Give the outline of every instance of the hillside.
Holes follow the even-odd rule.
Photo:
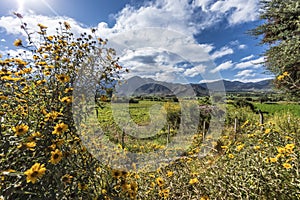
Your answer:
[[[272,91],[272,80],[266,80],[258,82],[251,82],[245,83],[237,81],[233,81],[223,80],[207,83],[193,84],[188,84],[172,83],[168,82],[158,81],[148,78],[143,78],[135,76],[125,81],[127,82],[117,87],[117,91],[118,95],[123,96],[128,96],[151,95],[166,96],[170,95],[183,96],[203,96],[208,95],[209,90],[218,91],[222,91],[224,86],[226,91],[244,92],[247,91]]]

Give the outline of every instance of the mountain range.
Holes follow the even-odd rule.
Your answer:
[[[121,96],[133,96],[148,95],[167,96],[171,95],[182,96],[203,96],[207,95],[212,91],[217,92],[221,91],[232,92],[237,92],[258,91],[262,92],[267,91],[272,91],[273,86],[272,84],[272,80],[267,80],[256,82],[247,82],[247,83],[236,81],[220,80],[212,82],[195,84],[195,83],[188,84],[174,83],[159,81],[154,80],[150,78],[143,78],[135,76],[126,81],[125,83],[117,87],[117,94]]]

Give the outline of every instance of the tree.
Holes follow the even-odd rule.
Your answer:
[[[300,23],[300,0],[261,0],[261,9],[260,19],[264,20],[264,23],[251,30],[251,34],[255,36],[262,36],[261,43],[262,44],[270,45],[268,49],[265,53],[266,58],[265,63],[266,68],[276,75],[275,83],[277,87],[286,91],[296,96],[300,96]]]

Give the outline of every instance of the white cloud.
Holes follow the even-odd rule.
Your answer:
[[[196,0],[192,1],[182,0],[154,0],[146,3],[138,8],[128,5],[124,8],[115,16],[116,23],[111,29],[106,22],[99,22],[97,27],[100,37],[109,39],[109,44],[119,50],[120,60],[126,66],[130,66],[132,72],[157,77],[160,75],[169,78],[175,74],[180,72],[192,77],[206,69],[213,73],[228,69],[234,65],[231,61],[225,62],[213,69],[204,68],[194,63],[199,63],[222,57],[234,53],[233,49],[226,46],[216,51],[211,56],[207,55],[215,48],[212,44],[198,44],[193,36],[206,28],[217,24],[225,18],[232,25],[254,20],[257,16],[257,0],[230,0],[226,1],[206,0]],[[59,26],[58,22],[68,21],[71,25],[72,32],[76,34],[87,32],[91,29],[71,18],[63,16],[52,17],[39,15],[32,13],[24,14],[23,21],[27,23],[29,28],[38,30],[37,24],[40,23],[47,25],[49,34],[55,34],[55,28]],[[4,28],[8,34],[20,35],[25,33],[20,30],[20,23],[19,19],[9,16],[2,16],[0,19],[0,27]],[[186,69],[176,66],[176,62],[186,61],[191,63],[194,67],[190,69]],[[146,50],[150,48],[156,49],[156,52]],[[146,59],[152,60],[153,64],[148,63]],[[129,49],[128,54],[123,54]]]
[[[202,64],[198,65],[189,69],[186,69],[184,73],[183,73],[185,76],[194,77],[201,74],[205,72],[206,66],[204,65],[200,65]]]
[[[251,59],[255,56],[253,55],[254,54],[250,55],[241,59],[241,61],[246,61]]]
[[[205,79],[198,82],[201,83],[211,83],[219,81],[222,81],[224,79]]]
[[[1,38],[1,42],[5,42],[7,41],[3,38],[2,40]]]
[[[258,82],[271,79],[273,78],[269,76],[270,77],[256,78],[239,78],[231,80],[228,81],[237,81],[246,83],[251,82]]]
[[[116,15],[116,23],[114,29],[119,31],[136,29],[148,27],[161,27],[179,32],[190,36],[197,31],[196,27],[190,23],[193,12],[192,5],[189,4],[188,1],[178,0],[157,0],[155,1],[136,9],[130,6],[126,6],[123,10]]]
[[[211,56],[211,58],[215,59],[220,58],[226,55],[232,54],[234,53],[233,49],[230,48],[226,46],[223,47],[219,50],[214,52]]]
[[[264,62],[264,57],[260,57],[260,58],[253,60],[251,60],[239,63],[235,65],[235,68],[238,69],[243,69],[251,67],[252,68],[258,68],[262,66],[262,62]]]
[[[242,44],[238,46],[238,49],[246,49],[247,47],[247,45],[243,44]]]
[[[210,10],[221,14],[224,16],[226,16],[228,21],[230,25],[233,25],[251,21],[258,19],[259,13],[258,11],[259,7],[259,0],[228,0],[224,1],[218,1],[211,6]]]
[[[254,71],[252,70],[242,70],[244,71],[240,71],[234,76],[237,77],[252,77],[256,76],[256,74],[252,72]]]
[[[30,14],[24,14],[23,17],[22,21],[26,22],[29,32],[38,31],[39,31],[39,26],[38,28],[37,24],[40,23],[47,26],[47,31],[48,35],[56,34],[56,28],[60,27],[59,22],[63,22],[66,21],[71,25],[71,29],[74,34],[78,34],[91,30],[88,28],[84,28],[84,25],[78,22],[71,18],[63,16],[51,17],[42,15]],[[8,34],[21,35],[22,35],[27,38],[25,33],[20,27],[20,21],[17,17],[9,16],[2,16],[0,19],[0,27],[4,28]],[[37,33],[36,35],[32,35],[30,36],[38,38],[40,37]]]
[[[232,67],[233,67],[234,63],[233,64],[231,60],[229,61],[228,61],[224,63],[221,64],[214,69],[211,70],[211,73],[215,73],[220,71],[228,69]]]

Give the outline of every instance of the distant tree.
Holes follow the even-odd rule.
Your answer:
[[[249,32],[255,36],[262,36],[261,43],[269,45],[268,49],[265,53],[266,60],[265,61],[265,67],[277,76],[275,81],[274,81],[277,87],[299,97],[300,93],[300,22],[300,0],[261,0],[261,11],[260,18],[265,22]]]

